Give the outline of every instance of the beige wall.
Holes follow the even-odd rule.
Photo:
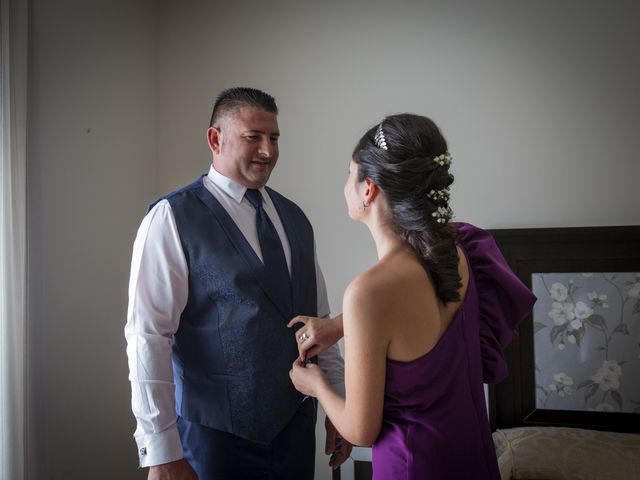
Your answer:
[[[156,11],[153,1],[108,0],[99,2],[35,0],[31,2],[29,124],[28,139],[29,371],[30,417],[29,467],[31,480],[130,479],[143,477],[137,468],[123,335],[130,250],[137,225],[145,209],[145,204],[156,189],[156,130],[155,87]]]
[[[316,228],[319,257],[328,285],[332,309],[339,312],[342,292],[349,280],[376,257],[367,229],[347,220],[342,194],[350,152],[359,135],[385,115],[406,110],[429,115],[441,125],[454,156],[454,205],[457,218],[486,227],[521,227],[640,224],[637,187],[640,172],[637,144],[640,104],[640,33],[636,27],[640,9],[634,2],[595,2],[421,1],[317,2],[113,1],[32,1],[32,40],[29,151],[29,225],[32,419],[35,478],[74,480],[98,472],[94,478],[135,478],[136,470],[122,330],[126,306],[126,284],[131,243],[146,203],[156,195],[182,185],[207,169],[209,156],[203,137],[214,97],[221,88],[241,84],[265,89],[275,95],[281,108],[281,159],[271,184],[300,203]],[[324,455],[319,455],[319,478],[330,478]]]
[[[458,218],[487,228],[635,224],[640,222],[637,188],[640,171],[637,143],[640,72],[640,32],[636,27],[640,8],[629,2],[614,2],[605,9],[600,2],[436,2],[335,2],[242,2],[243,7],[206,1],[162,2],[160,11],[159,138],[158,175],[161,190],[173,189],[207,168],[209,157],[204,138],[212,101],[219,89],[238,84],[261,87],[275,95],[281,108],[281,158],[271,183],[302,204],[316,228],[320,258],[329,286],[333,309],[339,309],[342,289],[353,275],[373,260],[374,249],[365,229],[347,219],[342,194],[350,152],[360,135],[387,114],[409,110],[431,116],[442,127],[454,158],[454,210]]]

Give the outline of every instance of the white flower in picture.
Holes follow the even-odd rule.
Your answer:
[[[569,327],[570,330],[578,330],[583,327],[583,325],[582,320],[578,319],[575,319],[571,321]],[[571,343],[576,343],[572,341]]]
[[[565,373],[564,372],[560,372],[560,373],[554,375],[554,380],[559,383],[566,385],[573,385],[574,383],[573,379]]]
[[[595,291],[593,291],[588,293],[587,292],[587,296],[590,301],[595,305],[600,306],[604,308],[608,308],[609,304],[605,302],[608,298],[608,294],[599,294]]]
[[[618,377],[610,372],[604,373],[597,373],[591,378],[594,382],[598,384],[600,389],[605,392],[611,390],[617,390],[620,386]]]
[[[566,286],[559,282],[557,282],[551,285],[550,292],[551,298],[556,301],[561,302],[567,299],[568,294],[568,290]]]
[[[591,377],[591,380],[597,384],[602,391],[606,392],[610,390],[618,390],[620,385],[619,380],[620,375],[615,373],[610,368],[606,360],[605,362],[606,366],[604,365],[597,371],[595,375]]]
[[[590,411],[612,412],[614,412],[615,408],[611,405],[605,402],[599,404],[594,408],[589,408]]]
[[[568,322],[575,318],[574,307],[573,303],[567,302],[563,303],[559,302],[552,302],[552,309],[549,313],[549,317],[553,319],[556,325],[563,325]]]
[[[587,318],[593,314],[595,312],[588,305],[581,301],[576,302],[575,311],[575,315],[578,319],[582,319],[583,320]]]
[[[627,293],[628,296],[634,298],[640,298],[640,282],[635,282],[631,288]]]
[[[602,368],[602,370],[606,370],[617,376],[619,376],[622,374],[622,370],[620,365],[614,360],[604,360]]]
[[[567,336],[567,340],[572,344],[576,344],[577,340],[575,336],[570,334],[570,335]]]
[[[573,389],[570,387],[574,383],[572,378],[567,375],[563,372],[553,375],[555,383],[550,384],[549,387],[550,391],[557,393],[560,397],[564,397],[573,393]]]

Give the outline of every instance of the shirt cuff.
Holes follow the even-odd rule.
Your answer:
[[[149,434],[134,435],[138,447],[139,463],[140,467],[146,467],[158,465],[182,459],[184,456],[180,439],[177,428],[173,427],[162,432]]]

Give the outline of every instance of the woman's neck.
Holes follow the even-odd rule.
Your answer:
[[[379,260],[393,252],[407,248],[407,242],[401,238],[387,225],[378,225],[368,224],[369,228],[375,243],[378,257]]]
[[[369,215],[365,218],[363,222],[369,229],[375,243],[379,260],[393,252],[403,250],[410,249],[408,243],[397,234],[392,226],[391,213],[385,198],[381,193],[370,206]]]

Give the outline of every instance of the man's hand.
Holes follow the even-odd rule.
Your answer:
[[[198,476],[188,462],[184,459],[179,460],[159,465],[150,467],[147,480],[198,480]]]
[[[336,469],[348,459],[352,450],[352,445],[343,438],[335,428],[327,416],[325,422],[326,434],[325,453],[331,456],[329,463],[332,469]]]

